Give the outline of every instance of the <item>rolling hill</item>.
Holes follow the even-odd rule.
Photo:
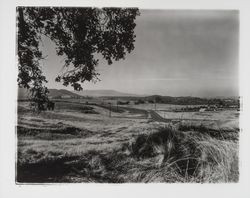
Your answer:
[[[79,97],[81,96],[77,94],[67,90],[63,89],[49,89],[49,98],[74,98]],[[29,94],[27,90],[28,89],[22,88],[18,88],[18,97],[19,101],[21,99],[28,99],[28,94]]]
[[[131,96],[138,97],[139,95],[120,92],[113,90],[92,90],[74,91],[70,91],[63,89],[49,89],[49,97],[52,98],[65,98],[69,97],[74,98],[82,96],[99,97],[103,96],[112,97],[127,97]],[[18,99],[27,99],[28,97],[28,93],[27,89],[22,88],[18,88]]]
[[[70,91],[63,89],[49,89],[49,97],[53,98],[57,98],[70,97],[74,98],[79,97],[80,97],[80,95],[76,93],[74,93]]]
[[[117,97],[121,96],[125,97],[123,96],[138,96],[140,95],[126,93],[120,92],[113,90],[85,90],[78,92],[79,91],[75,91],[73,92],[82,96],[89,96],[96,97],[107,96],[111,97],[113,96]]]
[[[28,94],[29,94],[27,89],[23,88],[18,88],[18,96],[17,96],[19,100],[26,99],[28,98]]]

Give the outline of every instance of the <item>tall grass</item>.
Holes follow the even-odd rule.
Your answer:
[[[219,135],[214,135],[215,131],[209,134],[209,129],[205,129],[205,133],[203,127],[192,129],[193,127],[180,130],[170,127],[160,128],[156,131],[152,133],[139,135],[132,141],[124,144],[118,149],[111,152],[98,152],[94,150],[86,153],[82,153],[71,156],[67,154],[60,153],[55,155],[50,154],[50,156],[38,161],[39,153],[26,153],[28,157],[33,154],[37,156],[31,163],[27,160],[23,159],[24,155],[20,155],[17,167],[19,182],[110,182],[114,183],[127,182],[201,182],[237,182],[239,177],[238,156],[238,135],[235,131],[233,138],[223,138]]]
[[[142,160],[148,158],[155,159],[155,164],[157,164],[158,168],[145,174],[145,178],[142,177],[141,180],[152,181],[156,180],[156,181],[181,182],[237,182],[239,174],[238,165],[238,142],[234,140],[221,140],[220,135],[218,139],[208,133],[203,133],[196,131],[183,132],[169,128],[162,128],[155,133],[147,135],[140,135],[130,147],[131,154]],[[153,177],[149,176],[153,174]]]

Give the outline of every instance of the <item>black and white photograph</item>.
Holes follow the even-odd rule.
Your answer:
[[[249,132],[248,126],[250,93],[249,85],[249,56],[250,28],[248,22],[249,11],[246,3],[228,2],[221,0],[211,3],[204,1],[204,5],[193,0],[188,3],[180,0],[175,1],[135,2],[117,2],[78,1],[46,2],[42,3],[26,1],[19,2],[0,3],[0,16],[2,27],[0,32],[1,56],[0,84],[1,88],[0,149],[0,197],[70,197],[83,195],[87,197],[154,197],[158,196],[181,197],[247,197],[250,193],[246,186],[250,183]]]
[[[17,30],[18,88],[17,155],[16,183],[68,183],[83,182],[112,183],[135,183],[163,182],[172,183],[181,182],[187,183],[194,182],[198,183],[239,182],[239,163],[238,159],[239,147],[239,125],[240,103],[238,76],[238,43],[239,23],[237,10],[158,10],[131,8],[42,7],[17,7]]]

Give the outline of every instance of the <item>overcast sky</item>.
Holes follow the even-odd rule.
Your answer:
[[[137,25],[135,29],[136,37],[135,47],[134,51],[127,55],[125,59],[113,63],[109,67],[105,61],[101,61],[97,70],[101,73],[100,77],[101,81],[96,83],[87,83],[83,85],[83,89],[111,89],[127,93],[146,94],[157,94],[175,96],[199,96],[204,97],[211,96],[233,96],[238,95],[239,88],[238,79],[238,11],[215,11],[171,10],[140,10],[141,14],[136,20]],[[43,70],[49,82],[48,88],[66,88],[53,80],[61,70],[63,63],[62,57],[56,56],[55,47],[49,40],[44,39],[43,44],[43,51],[44,55],[48,55],[47,59],[43,61]],[[66,89],[71,89],[71,86]]]

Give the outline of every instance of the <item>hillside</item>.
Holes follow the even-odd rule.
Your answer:
[[[156,101],[158,103],[175,104],[185,105],[200,104],[208,104],[209,102],[209,100],[204,98],[192,97],[186,96],[188,97],[175,97],[167,96],[154,95],[144,98],[147,100]]]
[[[49,98],[65,98],[69,97],[74,98],[79,97],[81,96],[77,94],[67,90],[63,89],[49,89]],[[29,94],[27,90],[28,89],[22,88],[18,88],[18,97],[19,101],[21,99],[28,99],[28,94]]]
[[[151,96],[145,97],[144,100],[158,103],[172,104],[185,105],[204,105],[208,104],[213,105],[228,105],[226,106],[235,105],[239,105],[239,101],[238,97],[234,97],[221,99],[217,98],[203,98],[186,96],[180,97],[163,96],[157,95],[153,95]]]
[[[132,94],[120,92],[113,90],[85,90],[78,92],[79,91],[75,91],[73,92],[82,96],[90,96],[94,97],[109,96],[116,96],[114,97],[123,96],[137,96],[136,94]]]
[[[76,97],[80,97],[80,95],[64,89],[49,89],[49,97],[56,98],[66,97],[70,97],[74,98]]]
[[[29,94],[27,89],[23,88],[18,88],[18,96],[17,96],[19,100],[22,99],[27,99],[28,98],[28,94]]]

